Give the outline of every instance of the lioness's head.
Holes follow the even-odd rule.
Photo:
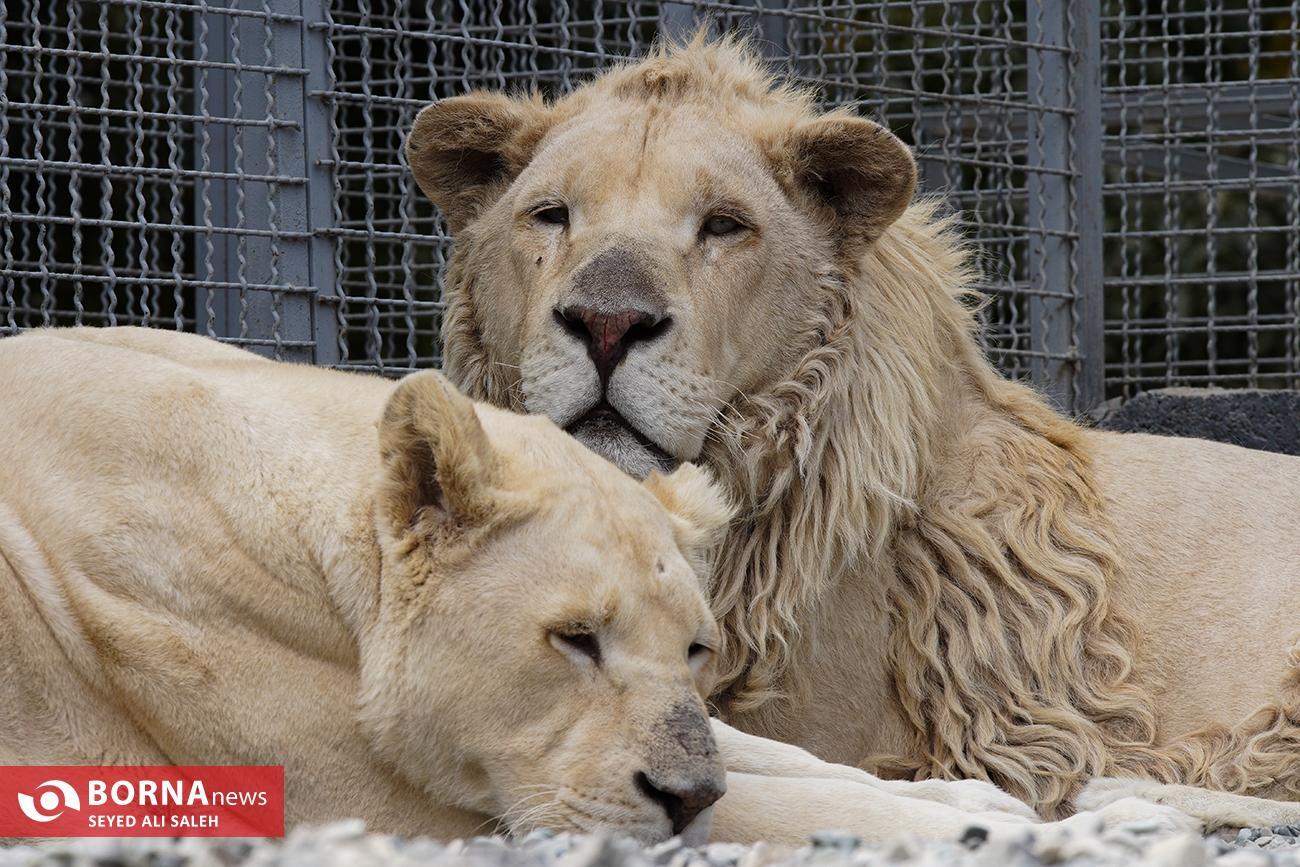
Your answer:
[[[547,415],[587,445],[635,476],[699,456],[722,409],[730,402],[779,382],[807,348],[790,338],[828,304],[827,282],[839,281],[905,208],[913,193],[916,172],[909,150],[878,124],[843,112],[817,116],[807,95],[778,86],[743,49],[729,42],[708,44],[700,40],[605,74],[557,103],[479,92],[440,102],[422,111],[407,141],[408,160],[422,189],[443,211],[458,239],[449,279],[449,313],[444,333],[449,374],[481,396]]]
[[[380,426],[382,468],[375,501],[375,522],[382,549],[381,578],[373,617],[362,635],[362,724],[383,757],[439,799],[503,820],[506,828],[607,829],[655,841],[676,832],[707,830],[707,809],[726,787],[703,702],[713,685],[717,630],[700,589],[704,554],[729,512],[703,471],[686,464],[672,474],[636,482],[562,433],[551,421],[472,404],[433,371],[403,379],[390,400]]]

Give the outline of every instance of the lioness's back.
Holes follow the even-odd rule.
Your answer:
[[[235,617],[262,604],[259,587],[312,573],[313,555],[301,542],[302,527],[339,493],[371,477],[377,460],[374,425],[392,385],[383,379],[271,362],[201,337],[136,329],[77,329],[32,332],[0,341],[0,654],[0,760],[6,752],[5,733],[23,738],[28,755],[45,714],[44,695],[105,686],[77,679],[119,653],[158,660],[156,669],[136,674],[155,681],[160,693],[208,676],[203,657],[216,651],[210,640],[175,640],[165,628],[140,631],[132,641],[158,643],[154,649],[116,646],[135,620],[146,626],[153,617],[184,619],[203,607]],[[325,659],[349,652],[346,638],[324,630],[298,638],[310,653]],[[125,736],[111,760],[149,762],[161,759],[148,745]],[[50,744],[40,752],[53,761],[100,761],[100,756],[78,754],[76,744]],[[110,709],[88,698],[103,718],[95,725],[111,743],[113,729],[134,730]],[[258,575],[256,581],[213,582],[212,575]],[[139,611],[138,599],[151,599],[152,616]],[[356,462],[339,462],[340,453],[361,455]]]
[[[135,328],[40,330],[0,341],[0,433],[0,460],[48,462],[48,469],[75,480],[69,461],[89,461],[96,472],[157,473],[173,469],[176,455],[215,459],[223,473],[255,458],[261,448],[301,457],[311,454],[321,437],[369,437],[392,384],[376,377],[344,373],[304,365],[278,364],[200,336]]]

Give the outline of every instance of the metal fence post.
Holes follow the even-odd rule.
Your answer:
[[[215,284],[199,300],[200,329],[260,353],[287,361],[314,361],[313,305],[305,144],[306,89],[304,80],[301,0],[241,0],[228,6],[211,5],[203,18],[207,29],[197,48],[213,65],[206,95],[222,129],[200,142],[198,157],[219,175],[211,185],[199,185],[198,215],[206,227],[200,242],[199,272]]]
[[[1098,12],[1094,0],[1028,3],[1028,161],[1029,299],[1031,378],[1062,409],[1075,412],[1085,410],[1099,384],[1090,381],[1099,349],[1084,342],[1100,343],[1100,298],[1095,297],[1100,291],[1100,85],[1097,43]],[[1091,107],[1081,112],[1071,98],[1093,99]],[[1091,38],[1080,33],[1091,29]]]
[[[196,237],[195,268],[199,283],[195,298],[196,332],[215,337],[238,334],[238,324],[232,326],[234,293],[224,286],[233,285],[236,276],[232,268],[234,238],[228,233],[236,190],[235,183],[229,177],[234,170],[233,126],[226,121],[234,116],[231,95],[234,74],[222,65],[231,62],[229,19],[226,15],[211,11],[204,2],[197,17],[195,98],[200,118],[194,154],[195,168],[209,174],[196,180],[193,188],[195,221],[202,229]]]
[[[1104,185],[1102,99],[1101,6],[1096,0],[1085,0],[1070,5],[1066,23],[1070,25],[1073,45],[1070,94],[1075,113],[1071,129],[1073,201],[1077,236],[1073,252],[1074,276],[1074,338],[1078,356],[1071,406],[1075,413],[1083,413],[1099,405],[1105,398],[1104,222],[1103,209]]]
[[[303,61],[308,71],[303,81],[304,125],[303,129],[306,163],[308,214],[311,236],[308,245],[310,284],[316,290],[313,307],[312,331],[314,342],[314,363],[322,365],[336,365],[341,359],[340,340],[341,292],[334,252],[335,239],[325,231],[334,228],[335,215],[334,198],[338,193],[332,151],[331,104],[324,94],[334,90],[333,73],[330,64],[329,36],[327,0],[301,0],[303,19]]]

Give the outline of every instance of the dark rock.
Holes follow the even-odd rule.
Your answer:
[[[827,830],[813,833],[809,839],[812,846],[816,849],[826,849],[846,852],[850,852],[861,844],[861,839],[855,835],[843,831]]]
[[[1136,432],[1206,439],[1245,447],[1300,456],[1300,391],[1283,391],[1170,388],[1141,393],[1117,407],[1108,406],[1099,415],[1097,425],[1101,429],[1120,432]]]
[[[976,849],[985,843],[989,838],[989,831],[985,828],[977,825],[973,825],[964,830],[959,840],[960,844],[970,849]]]

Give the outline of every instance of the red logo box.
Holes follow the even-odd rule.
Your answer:
[[[278,837],[284,835],[284,772],[281,766],[0,766],[0,837],[185,836],[208,837]]]

